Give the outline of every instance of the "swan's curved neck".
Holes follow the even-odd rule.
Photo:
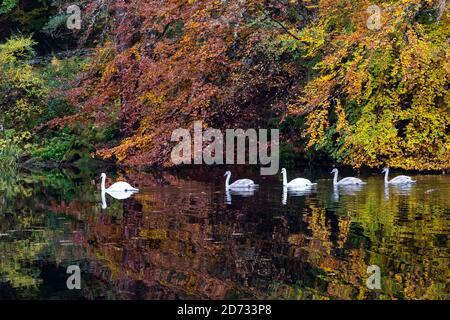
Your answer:
[[[106,189],[105,185],[106,181],[106,176],[104,175],[102,175],[101,188],[103,193]]]
[[[335,186],[338,182],[338,172],[337,170],[334,174],[333,183]]]
[[[105,192],[106,191],[102,190],[101,195],[102,205],[102,209],[106,209],[107,207]]]
[[[288,182],[287,181],[287,173],[285,170],[283,173],[283,185],[286,186],[287,186]]]
[[[385,180],[384,178],[386,184],[387,183],[389,182],[388,176],[389,174],[389,169],[386,169],[385,174]]]
[[[228,176],[227,174],[225,185],[226,189],[230,188],[229,187],[229,183],[231,176],[231,174],[229,174]]]

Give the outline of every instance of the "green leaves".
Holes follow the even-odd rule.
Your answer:
[[[24,37],[23,36],[10,38],[6,43],[0,45],[0,66],[2,69],[13,66],[17,63],[21,63],[22,64],[33,57],[34,57],[35,53],[32,47],[36,42],[30,37]]]
[[[0,14],[4,14],[8,13],[14,9],[17,5],[18,4],[18,0],[3,0],[1,5],[0,6]]]
[[[34,51],[31,47],[36,43],[29,37],[16,37],[10,39],[4,44],[0,44],[0,94],[3,98],[0,102],[0,121],[4,123],[6,128],[15,128],[18,133],[32,129],[36,123],[37,117],[43,113],[47,91],[42,78],[38,72],[29,64],[29,60],[35,55]]]

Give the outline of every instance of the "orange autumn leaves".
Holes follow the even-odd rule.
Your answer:
[[[285,32],[280,26],[274,27],[273,19],[285,19],[287,6],[275,1],[190,1],[168,0],[162,6],[154,1],[131,1],[127,3],[112,0],[107,2],[110,15],[117,17],[110,37],[114,40],[102,46],[114,49],[106,60],[94,58],[91,70],[81,81],[81,86],[71,92],[72,102],[81,106],[78,118],[94,120],[96,126],[103,126],[114,120],[120,124],[121,134],[120,143],[115,146],[105,145],[96,153],[105,158],[114,158],[120,163],[138,166],[157,165],[170,166],[169,157],[173,145],[169,142],[173,129],[190,127],[194,121],[201,120],[208,126],[227,128],[243,128],[265,126],[272,113],[274,105],[278,108],[283,104],[282,100],[289,92],[289,84],[300,77],[302,70],[294,60],[278,61],[268,60],[261,45],[271,37]],[[102,57],[105,50],[100,46],[97,56]]]
[[[115,120],[119,125],[121,133],[119,143],[99,146],[98,155],[136,166],[158,165],[169,166],[170,136],[173,129],[190,127],[194,121],[201,120],[208,126],[226,128],[263,127],[286,118],[305,118],[306,124],[303,129],[291,128],[299,138],[284,137],[288,143],[302,143],[310,153],[321,152],[341,163],[357,167],[365,165],[376,167],[387,165],[406,169],[431,170],[448,170],[450,166],[450,152],[448,94],[448,11],[441,12],[441,1],[404,0],[399,2],[379,1],[381,28],[373,30],[367,26],[371,1],[288,1],[192,1],[168,0],[162,5],[155,1],[123,1],[110,0],[105,3],[114,22],[109,35],[110,41],[100,46],[90,72],[71,93],[71,101],[81,106],[78,118],[89,119],[97,126],[103,126]]]

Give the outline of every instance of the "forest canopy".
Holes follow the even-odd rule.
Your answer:
[[[34,134],[15,141],[38,144],[34,153],[54,154],[44,144],[55,139],[73,142],[73,137],[81,138],[91,154],[126,165],[141,167],[156,165],[170,166],[171,134],[174,129],[191,127],[195,121],[202,120],[205,126],[217,128],[280,128],[282,136],[282,157],[293,164],[312,162],[336,162],[357,168],[389,166],[411,170],[450,170],[449,57],[449,30],[448,1],[438,0],[366,1],[335,0],[301,1],[258,0],[250,1],[229,0],[101,1],[81,0],[82,26],[81,30],[67,30],[64,23],[69,1],[35,1],[4,1],[0,8],[0,25],[10,27],[0,46],[2,113],[0,120],[7,129],[13,127],[10,115],[21,114],[20,125],[15,127],[16,136],[32,130]],[[36,64],[35,52],[52,57]],[[55,152],[61,160],[68,149],[61,145]],[[20,9],[25,17],[19,23],[15,14]]]

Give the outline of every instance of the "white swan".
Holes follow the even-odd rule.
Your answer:
[[[382,172],[383,173],[385,173],[385,179],[384,177],[385,184],[396,184],[396,185],[400,184],[404,184],[415,183],[416,181],[411,178],[412,177],[401,175],[402,176],[398,176],[389,181],[388,177],[389,175],[389,168],[384,168]]]
[[[227,190],[238,189],[249,189],[254,188],[257,186],[254,182],[253,180],[247,179],[241,179],[236,181],[231,184],[229,184],[229,181],[231,177],[231,172],[229,171],[227,171],[224,176],[226,176],[225,189]]]
[[[310,180],[302,178],[297,178],[288,183],[287,180],[287,172],[285,168],[284,167],[281,171],[281,172],[283,175],[283,187],[292,188],[302,188],[309,187],[317,185],[317,183],[312,183]]]
[[[102,192],[106,192],[110,194],[115,192],[115,198],[118,199],[124,199],[128,192],[137,192],[140,190],[138,189],[133,187],[129,184],[125,182],[117,182],[112,185],[108,188],[105,188],[106,177],[106,173],[102,173],[101,176],[102,180],[101,182],[101,186]],[[120,193],[125,193],[122,195],[120,195]],[[125,197],[121,198],[121,196]]]
[[[367,184],[358,178],[350,177],[344,178],[339,181],[338,180],[338,168],[337,170],[336,168],[332,170],[331,173],[334,174],[333,184],[336,185],[340,186],[345,185],[358,185]]]
[[[120,200],[124,200],[129,198],[137,192],[135,191],[130,192],[120,191],[114,191],[112,192],[108,192],[109,195],[114,198]],[[102,209],[107,209],[106,193],[108,193],[106,191],[102,191],[101,193],[101,197],[102,203],[101,205]]]

